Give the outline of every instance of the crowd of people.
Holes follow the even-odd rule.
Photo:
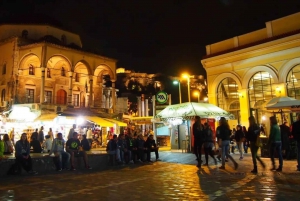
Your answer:
[[[86,151],[90,151],[92,144],[92,134],[91,129],[87,129],[87,133],[82,133],[80,139],[78,134],[75,123],[70,130],[66,142],[63,138],[62,132],[54,136],[51,127],[45,136],[43,125],[39,130],[37,129],[32,133],[28,141],[28,133],[22,133],[20,140],[14,142],[14,135],[13,130],[8,134],[4,134],[2,140],[0,136],[0,161],[6,155],[15,155],[17,164],[30,174],[37,174],[32,169],[32,162],[30,153],[39,153],[44,152],[50,155],[54,154],[57,171],[68,170],[76,170],[75,163],[75,158],[82,158],[87,169],[92,169],[89,165]],[[245,126],[237,125],[232,131],[224,116],[220,118],[219,125],[216,129],[216,140],[214,137],[212,129],[208,123],[202,124],[200,116],[195,116],[195,122],[192,127],[194,138],[194,153],[198,162],[196,167],[208,166],[209,155],[217,166],[217,158],[221,163],[220,169],[225,169],[226,161],[231,160],[236,170],[239,165],[229,153],[233,153],[236,147],[240,155],[239,160],[244,160],[244,153],[248,153],[248,148],[250,148],[253,165],[252,173],[258,173],[257,160],[263,168],[267,168],[265,164],[260,158],[257,153],[261,146],[260,137],[262,130],[256,122],[254,116],[249,116],[249,126],[247,130]],[[108,141],[106,150],[113,160],[120,164],[124,164],[152,162],[151,157],[151,152],[155,153],[156,160],[160,160],[158,151],[159,147],[154,139],[153,134],[149,134],[146,139],[142,134],[128,132],[127,134],[112,135],[112,138]],[[297,142],[297,170],[300,171],[300,114],[297,114],[297,120],[290,128],[285,121],[280,127],[275,116],[270,116],[270,130],[267,144],[269,150],[272,166],[269,170],[282,172],[283,164],[283,156],[288,157],[290,151],[289,146],[289,139],[292,138]],[[276,167],[275,158],[276,152],[280,164]],[[202,151],[204,149],[205,161],[202,161]],[[232,144],[233,140],[236,143]]]
[[[133,136],[130,132],[125,135],[126,134],[113,135],[113,138],[109,140],[106,151],[113,157],[113,160],[116,160],[118,164],[135,163],[153,162],[151,159],[151,152],[155,152],[156,161],[159,161],[159,152],[158,154],[159,147],[155,141],[152,134],[149,135],[145,141],[143,134],[139,134],[135,133]]]
[[[219,125],[216,130],[216,139],[213,138],[212,134],[212,130],[208,123],[201,124],[201,118],[197,115],[192,128],[194,137],[194,153],[198,162],[197,167],[201,168],[201,165],[208,166],[208,155],[210,155],[214,161],[215,164],[217,164],[216,156],[222,164],[218,169],[225,169],[225,165],[228,159],[232,161],[235,169],[238,169],[238,164],[230,154],[237,148],[240,155],[239,160],[244,160],[244,153],[248,153],[248,148],[250,148],[253,165],[252,173],[258,173],[257,165],[257,161],[265,170],[266,166],[257,153],[261,145],[262,147],[260,136],[263,129],[257,124],[254,116],[249,116],[249,126],[247,130],[245,126],[238,125],[233,129],[231,130],[224,116],[220,118]],[[270,131],[267,146],[269,149],[269,153],[272,165],[273,166],[269,170],[281,172],[283,167],[283,152],[286,158],[288,158],[290,153],[290,137],[297,141],[297,162],[298,160],[297,170],[300,171],[300,117],[300,113],[297,117],[297,121],[293,123],[292,127],[291,129],[285,121],[280,127],[275,116],[270,116]],[[202,150],[204,150],[205,158],[205,162],[204,164],[201,158]],[[276,168],[275,157],[276,152],[278,156],[279,164]]]
[[[86,152],[91,149],[91,139],[87,139],[88,129],[87,134],[83,134],[79,140],[78,134],[75,130],[76,125],[73,126],[69,133],[67,143],[63,138],[62,133],[57,133],[55,139],[51,127],[49,130],[48,134],[44,136],[44,130],[43,125],[39,130],[35,129],[33,133],[30,135],[30,139],[28,139],[28,134],[24,132],[21,135],[21,139],[14,143],[15,142],[8,137],[13,135],[13,128],[10,134],[4,134],[3,141],[0,136],[0,160],[5,156],[9,156],[14,154],[16,160],[15,167],[18,167],[20,173],[22,168],[30,174],[37,174],[37,172],[32,170],[32,160],[30,154],[33,153],[48,153],[50,157],[54,153],[54,161],[57,171],[62,171],[63,169],[70,170],[76,170],[74,162],[76,158],[82,157],[86,168],[91,170],[91,168],[88,164],[88,158]]]

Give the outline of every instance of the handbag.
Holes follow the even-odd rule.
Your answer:
[[[255,145],[258,147],[262,147],[262,142],[260,136],[261,135],[257,135],[256,141]]]

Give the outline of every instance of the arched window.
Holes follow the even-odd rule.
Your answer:
[[[29,75],[34,75],[34,68],[32,64],[30,64],[29,67]]]
[[[290,97],[297,98],[295,99],[300,99],[300,68],[300,64],[299,64],[292,68],[288,74],[287,79],[287,95]]]
[[[79,73],[75,73],[75,82],[79,82],[80,78],[80,77]]]
[[[28,36],[28,31],[27,30],[23,30],[22,33],[22,38],[27,38]]]
[[[51,78],[51,72],[49,68],[47,68],[47,78]]]
[[[1,92],[1,102],[5,101],[5,90],[4,88]]]
[[[239,113],[240,111],[239,96],[238,91],[238,86],[234,79],[233,79],[229,77],[222,80],[217,89],[217,103],[219,107],[233,114],[238,121],[239,123],[240,121],[240,117]]]
[[[2,75],[5,75],[6,73],[6,62],[3,66],[2,71]]]
[[[263,107],[264,104],[276,96],[275,91],[275,90],[272,85],[273,85],[274,81],[271,75],[267,72],[262,72],[262,71],[257,73],[250,79],[248,87],[248,91],[250,110],[250,114],[254,116],[258,122],[256,123],[261,123],[264,108]]]
[[[67,40],[65,35],[62,35],[61,38],[61,40],[63,44],[67,44]]]
[[[61,69],[61,76],[66,76],[65,70],[63,66]]]

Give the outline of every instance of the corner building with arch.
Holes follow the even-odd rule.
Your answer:
[[[0,81],[1,101],[0,105],[4,107],[8,104],[20,104],[39,103],[49,107],[61,106],[62,107],[70,106],[75,108],[90,107],[104,108],[113,110],[115,106],[116,96],[115,84],[116,74],[116,60],[82,50],[82,43],[79,35],[53,26],[33,24],[2,24],[0,27]],[[108,77],[112,84],[109,87],[105,86],[105,78]]]
[[[207,73],[208,91],[208,96],[209,102],[218,106],[234,114],[239,124],[248,127],[248,118],[251,114],[255,116],[259,124],[266,125],[268,131],[269,124],[268,117],[273,115],[273,111],[267,111],[265,108],[266,103],[274,97],[287,96],[298,99],[300,98],[300,12],[282,18],[271,21],[265,23],[265,28],[238,36],[206,46],[206,55],[201,61]],[[291,123],[296,114],[284,113],[282,118],[277,112],[278,120],[287,121]]]

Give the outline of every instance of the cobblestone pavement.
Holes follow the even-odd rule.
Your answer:
[[[252,164],[250,154],[246,155],[243,161],[238,161],[240,167],[236,170],[233,170],[233,166],[231,162],[226,163],[226,170],[219,170],[217,166],[213,164],[211,159],[209,167],[196,168],[195,155],[184,153],[160,152],[162,161],[152,163],[127,165],[119,167],[114,167],[106,171],[86,170],[76,171],[54,172],[44,175],[30,176],[26,175],[1,178],[0,185],[0,196],[4,196],[8,190],[13,190],[15,194],[14,200],[31,201],[72,200],[91,201],[106,200],[110,200],[114,201],[123,200],[133,201],[138,200],[212,200],[218,201],[223,200],[300,200],[299,196],[300,190],[300,172],[296,172],[296,161],[284,161],[283,172],[279,173],[270,171],[270,159],[266,158],[262,159],[268,164],[267,170],[263,170],[259,167],[259,174],[251,174]],[[235,154],[233,157],[238,160],[239,155]]]

